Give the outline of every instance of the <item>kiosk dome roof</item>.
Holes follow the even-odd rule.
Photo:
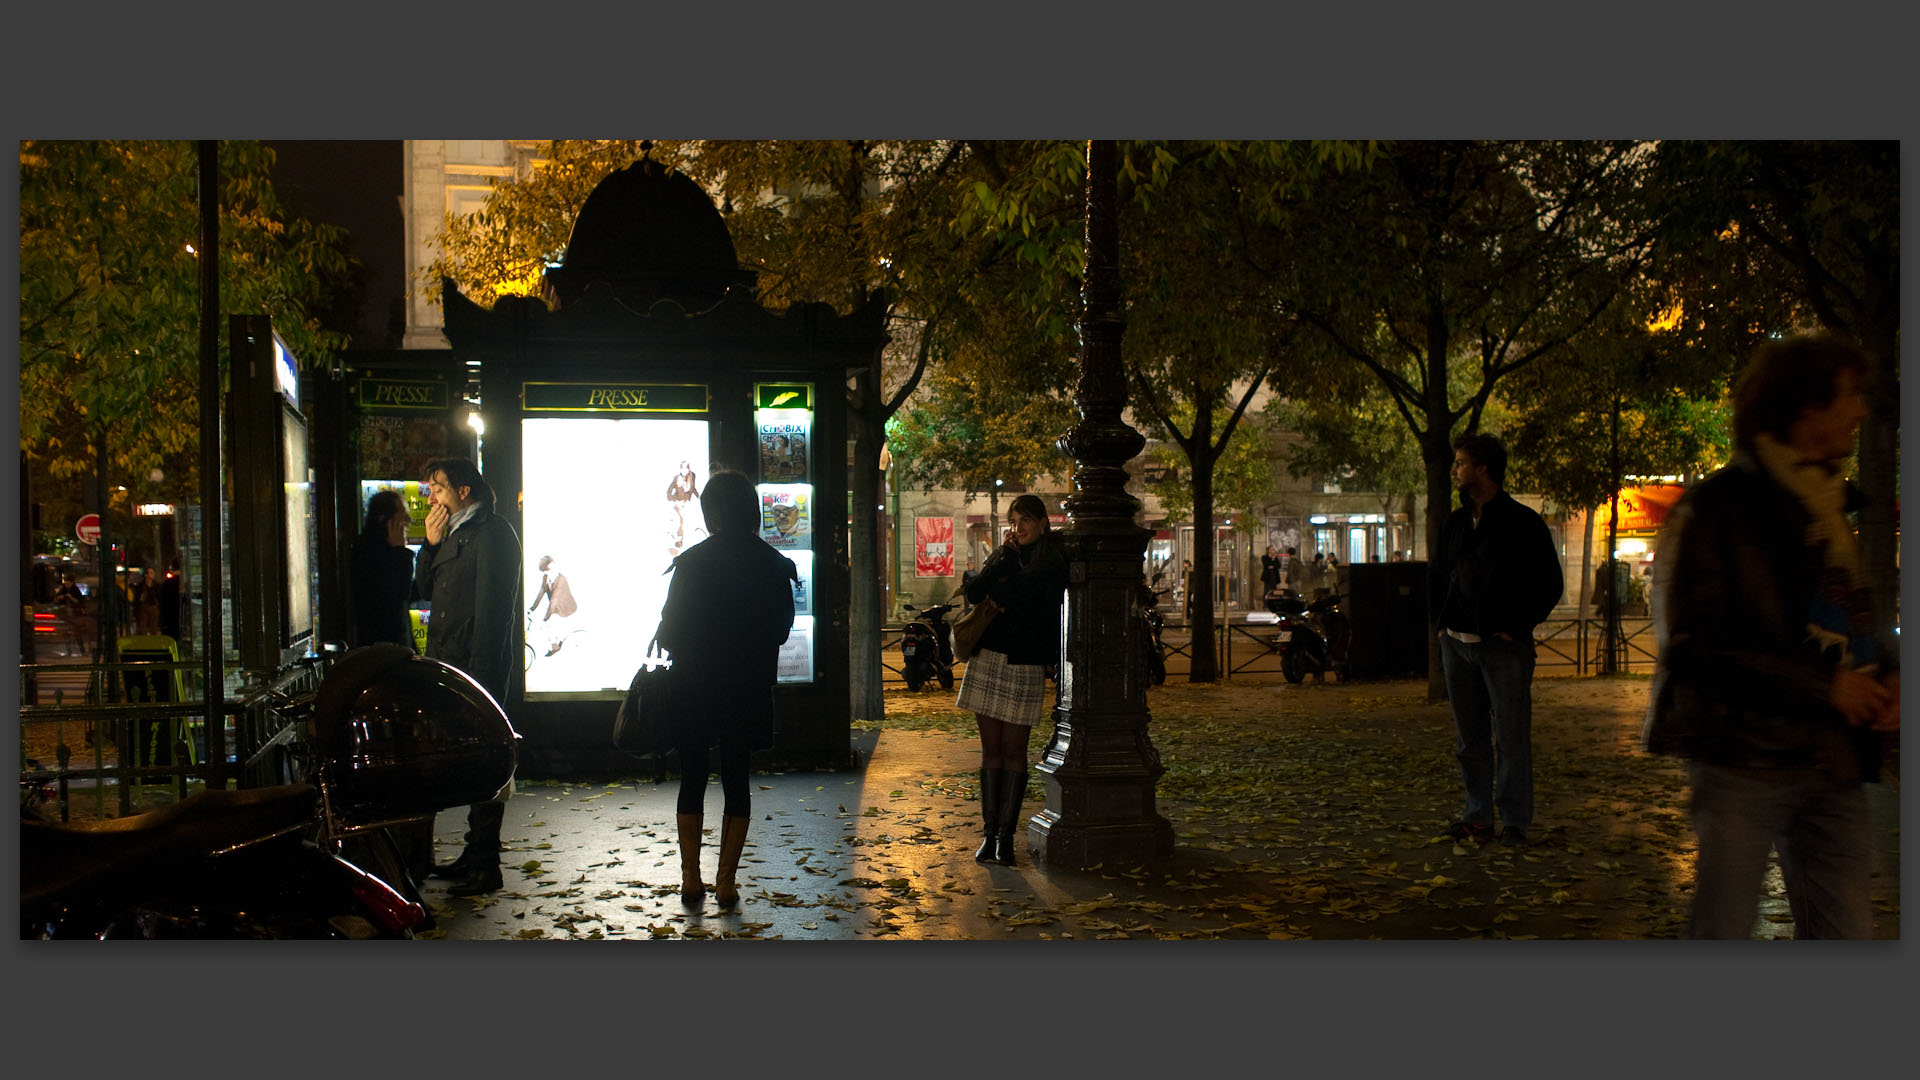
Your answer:
[[[721,214],[704,191],[690,177],[645,158],[609,175],[590,193],[577,218],[561,265],[548,272],[562,307],[580,297],[592,284],[603,283],[624,299],[647,304],[668,298],[690,308],[711,306],[733,285],[751,288],[755,275],[739,268],[735,248]]]

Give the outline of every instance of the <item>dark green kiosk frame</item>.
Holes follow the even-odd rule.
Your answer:
[[[705,419],[709,463],[737,468],[762,482],[760,444],[756,413],[768,385],[803,389],[810,398],[813,484],[810,678],[776,686],[774,743],[759,764],[782,768],[835,769],[851,766],[849,606],[850,602],[846,386],[850,372],[877,363],[885,339],[878,307],[841,316],[825,305],[797,305],[777,314],[739,290],[698,314],[666,302],[642,314],[602,293],[552,311],[536,300],[508,299],[487,311],[468,301],[449,285],[444,290],[447,334],[459,365],[479,374],[482,470],[497,493],[497,509],[526,536],[523,421],[563,416]],[[630,770],[634,762],[611,748],[610,733],[619,693],[528,694],[524,677],[517,677],[504,704],[523,740],[522,776]],[[623,529],[633,507],[653,498],[658,468],[630,461],[582,461],[581,468],[596,471],[601,501],[581,508],[580,528]],[[642,650],[636,647],[629,668],[641,666]],[[523,612],[536,599],[522,596]]]

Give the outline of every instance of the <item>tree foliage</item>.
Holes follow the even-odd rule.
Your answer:
[[[28,141],[21,143],[21,447],[31,463],[58,479],[91,472],[103,438],[115,470],[142,477],[162,465],[179,495],[194,492],[195,452],[200,442],[198,256],[190,249],[199,239],[197,154],[193,142]],[[289,216],[268,180],[273,151],[254,142],[227,141],[219,150],[220,313],[267,314],[302,364],[319,365],[347,343],[347,335],[322,327],[313,313],[324,309],[331,290],[344,284],[351,268],[343,230]],[[223,357],[227,346],[224,319],[219,335]]]
[[[1857,479],[1868,501],[1859,518],[1862,559],[1886,620],[1897,612],[1897,495],[1899,471],[1899,259],[1900,145],[1895,142],[1824,142],[1810,141],[1714,142],[1675,141],[1661,144],[1650,189],[1659,201],[1662,269],[1680,305],[1677,334],[1738,363],[1761,335],[1815,326],[1857,342],[1873,361],[1866,388],[1870,411],[1861,431]]]

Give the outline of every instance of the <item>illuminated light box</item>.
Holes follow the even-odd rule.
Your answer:
[[[528,699],[624,692],[654,635],[670,581],[666,572],[677,555],[708,535],[697,498],[710,474],[708,422],[703,419],[581,417],[528,418],[521,422],[524,536],[522,612],[527,628],[523,657]],[[551,603],[540,598],[543,556],[552,558],[550,573],[564,574],[575,607],[571,614],[547,616]]]
[[[787,640],[780,647],[777,663],[776,681],[783,684],[808,683],[813,682],[813,646],[814,618],[810,616],[797,616]]]

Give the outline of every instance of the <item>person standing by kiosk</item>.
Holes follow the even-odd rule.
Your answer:
[[[470,459],[452,458],[430,462],[423,477],[430,486],[430,508],[425,524],[426,539],[414,562],[416,593],[431,605],[425,654],[464,670],[499,703],[505,701],[512,662],[518,606],[521,553],[518,536],[507,521],[494,513],[495,495]],[[449,893],[464,896],[494,891],[501,887],[500,840],[506,796],[470,806],[464,851],[453,863],[433,868],[433,875],[450,879]]]

